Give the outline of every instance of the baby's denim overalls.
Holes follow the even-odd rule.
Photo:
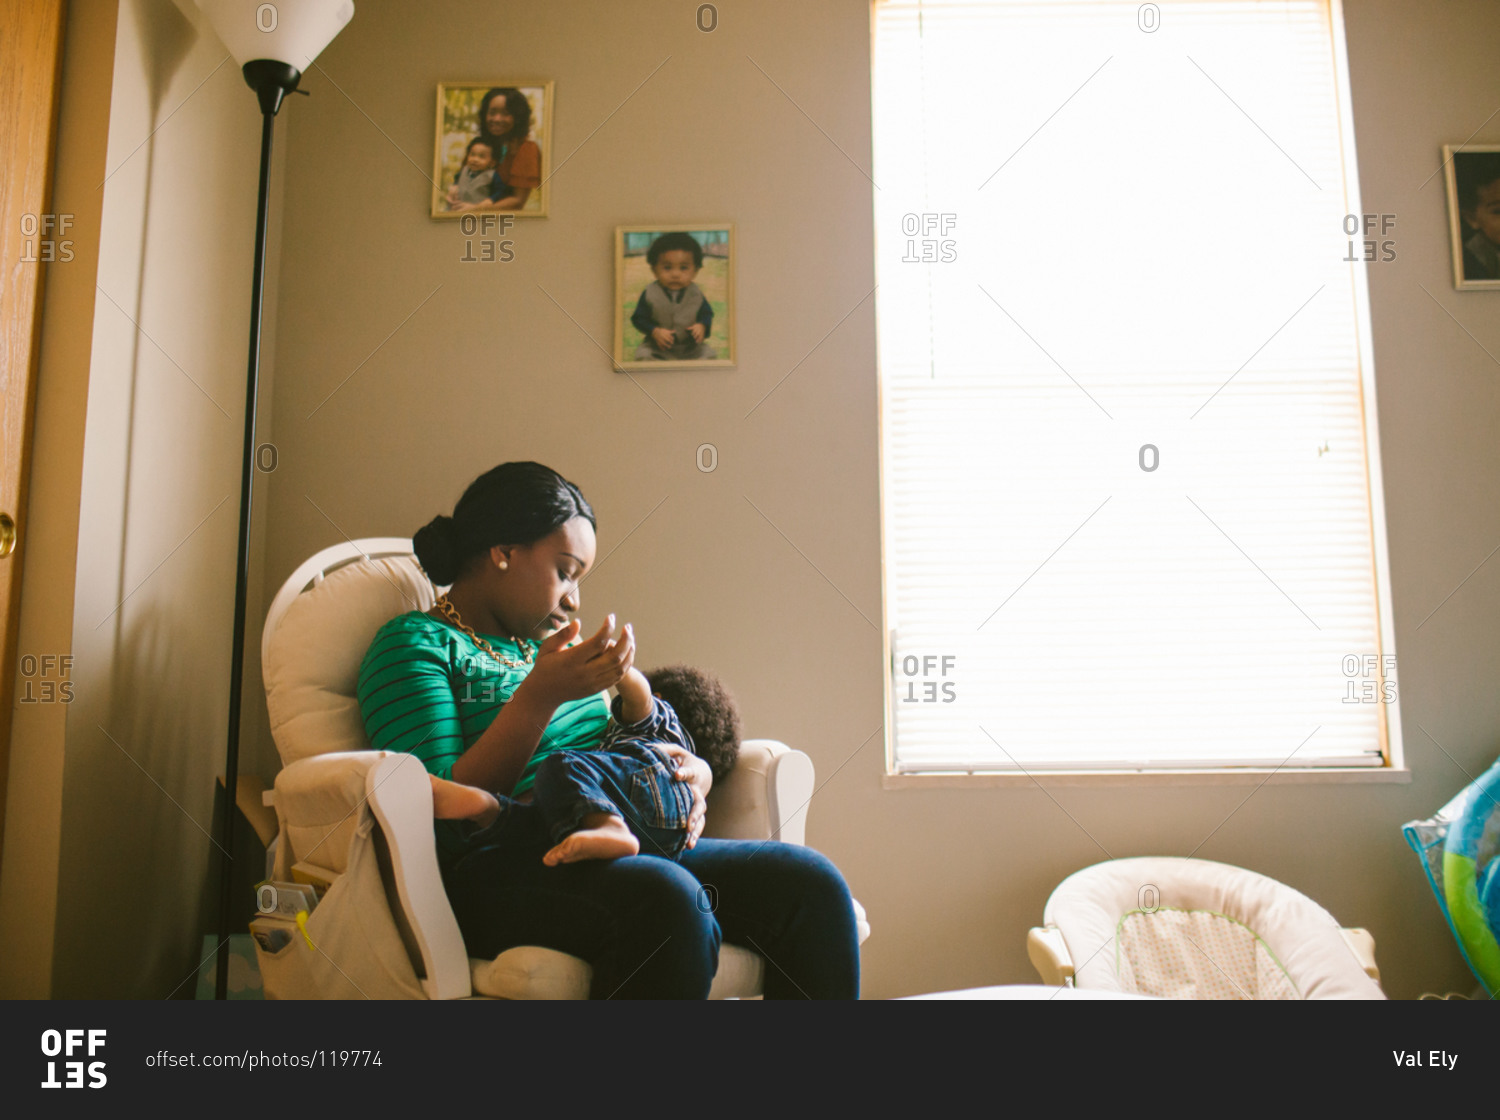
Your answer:
[[[597,749],[561,750],[548,754],[537,767],[532,799],[543,815],[554,844],[580,828],[585,815],[602,812],[623,817],[641,845],[640,854],[677,859],[684,849],[693,801],[691,786],[673,779],[677,766],[657,744],[677,745],[696,753],[694,745],[670,704],[655,696],[650,713],[638,723],[622,724],[619,720],[621,701],[617,696],[612,706],[612,719]]]

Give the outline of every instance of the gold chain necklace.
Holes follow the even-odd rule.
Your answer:
[[[497,652],[491,645],[464,622],[456,608],[445,595],[439,595],[434,605],[435,609],[448,621],[463,632],[482,650],[498,663],[509,668],[521,669],[533,664],[533,653],[529,644],[517,639],[516,643],[525,661],[520,661]]]

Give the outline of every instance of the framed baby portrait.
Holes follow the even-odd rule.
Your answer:
[[[698,223],[694,224],[617,227],[615,241],[615,318],[613,354],[616,371],[643,369],[731,368],[735,365],[734,232],[730,223]]]
[[[552,81],[498,81],[473,83],[440,83],[437,88],[436,129],[431,216],[435,218],[460,217],[465,213],[490,212],[522,217],[547,216],[554,92]]]
[[[1488,144],[1444,145],[1444,166],[1450,225],[1450,237],[1456,289],[1500,289],[1500,145]]]

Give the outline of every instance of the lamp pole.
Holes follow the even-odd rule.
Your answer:
[[[241,68],[245,81],[256,94],[263,116],[260,155],[257,220],[252,283],[235,599],[224,779],[225,802],[220,831],[220,889],[215,999],[227,998],[230,932],[233,907],[232,876],[247,603],[264,278],[270,199],[270,174],[275,118],[287,94],[296,92],[303,71],[354,16],[353,0],[277,0],[276,4],[248,0],[194,0]]]
[[[247,84],[256,92],[263,115],[260,155],[258,206],[252,283],[237,563],[225,773],[225,803],[221,826],[221,874],[215,992],[217,1001],[227,998],[229,944],[233,905],[233,852],[249,568],[253,482],[265,262],[270,204],[270,175],[275,117],[286,95],[296,90],[302,72],[285,63],[265,59],[247,62],[242,69]]]

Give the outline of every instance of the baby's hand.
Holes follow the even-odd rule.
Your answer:
[[[702,343],[705,337],[705,329],[702,323],[695,322],[688,328],[692,337],[696,343]]]
[[[653,342],[659,349],[668,350],[673,347],[675,340],[674,332],[669,328],[656,327],[651,333],[651,338]]]

